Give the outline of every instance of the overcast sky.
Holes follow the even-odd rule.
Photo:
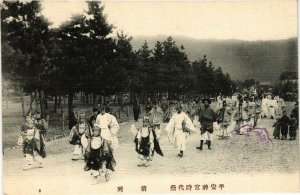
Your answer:
[[[296,0],[264,0],[258,1],[191,1],[187,2],[177,1],[141,1],[137,2],[127,1],[105,1],[102,3],[105,7],[104,11],[107,16],[108,22],[115,25],[117,27],[115,31],[123,31],[127,34],[134,36],[141,35],[147,36],[164,35],[180,35],[200,39],[230,39],[253,40],[264,40],[283,39],[297,36],[297,4]],[[81,1],[53,1],[47,0],[42,3],[43,9],[43,13],[50,21],[54,23],[53,26],[58,26],[64,21],[68,20],[73,13],[82,13],[87,7],[85,2]]]

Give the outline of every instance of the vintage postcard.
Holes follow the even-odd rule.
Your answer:
[[[186,194],[274,192],[299,192],[300,182],[298,86],[297,0],[251,0],[141,1],[73,1],[69,0],[17,1],[1,1],[1,43],[3,182],[3,194],[11,195],[58,194]]]

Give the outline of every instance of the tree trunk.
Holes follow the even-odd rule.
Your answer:
[[[35,93],[35,100],[36,108],[35,109],[36,111],[39,110],[39,100],[38,95],[38,91],[36,88]]]
[[[44,97],[44,101],[45,109],[48,109],[47,94],[45,91]]]
[[[57,110],[57,95],[55,95],[54,109],[53,111],[56,112]]]
[[[63,102],[59,105],[61,105],[61,118],[62,116],[61,120],[62,124],[61,122],[62,128],[63,131],[64,129],[64,99]],[[61,95],[60,98],[61,100]]]
[[[22,109],[23,117],[25,117],[25,113],[24,104],[23,89],[22,87],[20,95],[22,105]]]
[[[101,105],[104,105],[104,97],[105,96],[101,95]]]
[[[93,97],[93,107],[96,107],[97,105],[97,94],[94,92],[92,93]]]
[[[114,99],[113,100],[115,106],[116,104],[116,97],[118,96],[114,95]]]
[[[73,91],[69,90],[68,95],[68,115],[69,117],[71,112],[73,101],[73,95],[74,95]]]
[[[44,90],[43,89],[39,89],[38,91],[39,95],[40,105],[41,118],[45,119],[46,115],[45,117],[45,110],[44,97],[45,99],[44,95],[45,97]]]
[[[58,106],[61,106],[61,95],[59,94]]]
[[[31,91],[30,98],[30,102],[29,109],[26,115],[28,115],[32,110],[32,106],[33,102],[35,99],[35,97],[33,93]]]
[[[87,92],[85,96],[86,96],[86,103],[88,106],[89,100],[89,94]]]
[[[134,94],[131,90],[130,95],[130,104],[134,103],[133,102],[133,96]]]
[[[129,111],[130,113],[129,109],[129,105],[127,105],[127,117],[129,117]]]

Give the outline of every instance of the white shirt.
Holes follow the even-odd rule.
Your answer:
[[[182,130],[182,124],[185,119],[186,119],[187,115],[183,112],[182,112],[179,114],[177,113],[172,116],[174,117],[172,117],[174,122],[174,126],[175,130]]]
[[[104,113],[106,114],[100,114],[97,116],[95,125],[99,127],[101,130],[101,137],[104,139],[111,141],[113,141],[114,137],[118,131],[119,129],[119,125],[115,117],[112,115],[108,113]]]

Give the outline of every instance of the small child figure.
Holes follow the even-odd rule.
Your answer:
[[[279,118],[276,118],[276,122],[273,124],[274,130],[273,135],[275,140],[276,139],[280,139],[280,123]]]
[[[139,162],[137,166],[143,166],[147,167],[151,165],[149,164],[150,158],[150,152],[153,148],[154,146],[153,142],[154,138],[153,135],[152,128],[149,121],[149,117],[145,116],[143,118],[143,125],[141,128],[137,128],[137,133],[134,141],[136,145],[136,150],[139,155],[140,162]]]
[[[289,132],[290,140],[295,140],[296,138],[297,123],[297,119],[293,117],[290,119],[290,123]]]
[[[283,111],[283,116],[279,119],[280,123],[280,128],[282,136],[281,140],[282,139],[283,140],[287,139],[288,129],[288,128],[290,121],[286,111]]]
[[[21,136],[23,137],[22,141],[19,142],[20,145],[23,145],[23,152],[25,156],[27,164],[26,165],[23,169],[23,170],[27,170],[35,167],[34,164],[38,162],[38,167],[42,168],[43,166],[43,158],[47,157],[43,153],[45,149],[45,147],[44,149],[41,143],[41,138],[40,134],[39,129],[37,129],[35,125],[34,120],[31,116],[27,116],[26,120],[25,125],[22,126],[21,132]]]

